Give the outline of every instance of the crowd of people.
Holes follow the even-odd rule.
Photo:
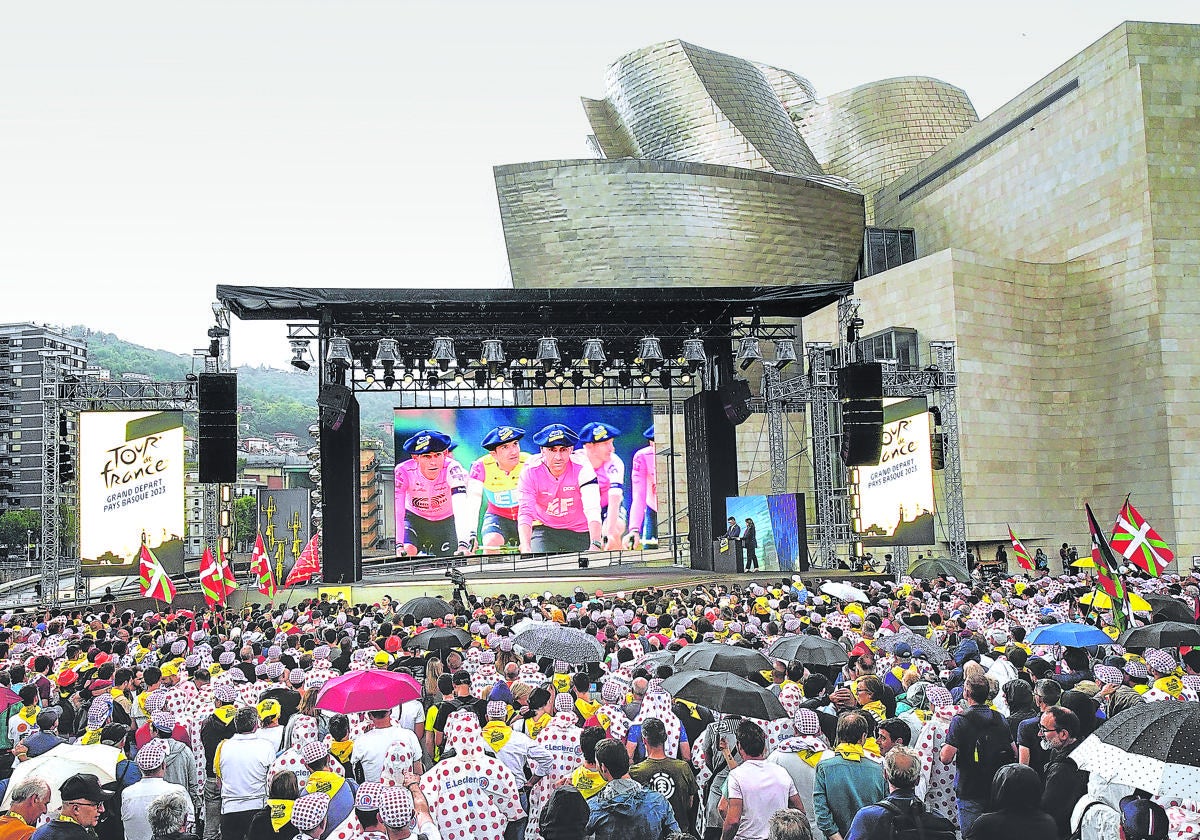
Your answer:
[[[288,608],[253,604],[239,611],[55,611],[2,615],[0,685],[12,701],[0,720],[4,799],[0,840],[149,840],[275,838],[310,840],[466,840],[684,840],[879,840],[968,838],[1181,840],[1200,832],[1200,802],[1127,788],[1079,768],[1071,754],[1105,718],[1142,703],[1198,700],[1200,649],[1127,651],[1114,644],[1088,648],[1029,645],[1026,636],[1040,624],[1084,619],[1105,627],[1114,617],[1079,606],[1085,578],[999,578],[984,585],[944,578],[864,585],[861,599],[830,597],[794,579],[625,592],[468,595],[443,615],[415,616],[386,596],[376,603],[351,605],[321,596]],[[774,696],[785,715],[759,719],[670,695],[678,652],[705,642],[764,652],[794,636],[842,653],[823,666],[797,655],[771,656],[743,675]],[[422,695],[363,713],[336,713],[317,705],[324,685],[339,674],[396,669],[418,677]],[[601,653],[577,664],[524,651],[521,633],[560,624],[594,638]],[[1196,579],[1165,576],[1136,585],[1175,598],[1196,616],[1200,603]],[[436,628],[458,628],[467,642],[427,652],[419,638]]]

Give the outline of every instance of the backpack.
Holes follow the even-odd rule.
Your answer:
[[[917,799],[912,799],[907,810],[889,799],[876,803],[891,815],[889,840],[957,840],[957,826],[946,817],[927,811],[923,802]]]
[[[975,799],[989,797],[992,778],[1000,767],[1016,761],[1011,732],[1004,717],[997,712],[989,709],[987,718],[980,717],[976,709],[970,709],[962,715],[971,722],[970,730],[973,737],[957,751],[956,764],[960,777],[960,795]]]

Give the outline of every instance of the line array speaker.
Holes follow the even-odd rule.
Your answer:
[[[237,478],[237,375],[230,373],[204,373],[199,375],[198,386],[198,442],[199,482],[204,483],[233,483]]]
[[[882,451],[883,424],[882,379],[882,365],[876,362],[849,364],[838,371],[838,386],[841,409],[841,459],[848,466],[867,466],[879,463]]]

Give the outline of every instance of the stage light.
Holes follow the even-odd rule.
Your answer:
[[[639,345],[638,357],[634,360],[636,364],[649,370],[653,370],[662,363],[664,358],[659,339],[654,336],[645,336],[640,340]]]
[[[536,387],[543,388],[547,385],[548,377],[544,371],[537,371],[534,375],[534,383]]]
[[[226,483],[221,486],[221,502],[228,505],[232,500],[232,487]]]
[[[415,382],[415,377],[411,371],[406,371],[402,378],[402,384],[407,385],[411,385]]]
[[[511,372],[511,378],[514,389],[518,389],[524,387],[524,380],[525,376],[522,370],[517,369]]]
[[[292,358],[290,364],[294,367],[302,371],[310,371],[311,365],[305,358],[309,351],[308,350],[309,343],[307,339],[291,339],[289,342],[292,354]]]
[[[395,339],[380,339],[377,345],[375,363],[382,367],[385,387],[389,390],[393,388],[396,380],[395,373],[395,363],[400,361],[399,344]]]
[[[312,423],[307,429],[308,432],[311,438],[316,439],[320,439],[321,428],[319,423]]]
[[[436,387],[439,383],[439,377],[437,371],[431,370],[426,373],[426,380],[428,387]]]
[[[320,483],[322,474],[319,468],[313,467],[309,472],[309,477],[313,482],[318,484]]]
[[[329,342],[326,358],[328,362],[341,367],[348,368],[353,365],[353,357],[349,340],[343,337],[332,337]]]
[[[796,361],[797,357],[794,339],[786,338],[775,340],[775,358],[774,365],[777,370],[782,370],[792,363]]]
[[[737,356],[742,371],[746,370],[755,362],[762,362],[762,357],[757,337],[751,336],[746,336],[741,339],[740,347]]]
[[[694,372],[704,365],[706,361],[704,342],[700,339],[696,338],[686,339],[683,343],[683,361],[691,372]]]
[[[653,378],[651,374],[645,372],[640,378],[641,383],[644,385],[649,385],[652,381]]]
[[[307,450],[306,455],[310,461],[315,463],[320,461],[320,446],[314,446]]]
[[[231,554],[231,539],[227,536],[222,536],[220,539],[221,552],[227,557]]]
[[[219,511],[219,526],[222,528],[227,528],[230,524],[230,511],[226,508]]]
[[[431,355],[431,360],[436,363],[440,370],[445,371],[448,369],[451,363],[456,361],[456,356],[454,343],[452,339],[448,337],[438,337],[434,339],[433,348]]]
[[[506,377],[502,371],[498,371],[493,381],[495,386],[500,387],[504,385],[506,381]]]
[[[581,388],[584,383],[584,375],[582,371],[578,370],[574,370],[571,374],[571,381],[574,388]]]
[[[481,388],[486,387],[488,374],[487,369],[479,368],[474,373],[474,382],[476,387]]]
[[[586,363],[589,370],[593,373],[597,373],[602,369],[607,358],[603,348],[603,340],[596,338],[590,338],[585,341],[581,360]]]
[[[552,337],[544,337],[539,340],[536,360],[546,369],[551,369],[560,361],[561,357],[559,352],[557,339]]]
[[[623,368],[618,373],[618,383],[621,388],[629,388],[632,384],[632,374],[627,368]]]
[[[561,387],[565,381],[564,375],[560,372],[553,377],[555,384]]]
[[[689,373],[683,373],[680,378],[681,383],[684,385],[689,385],[692,380],[692,375]]]
[[[665,368],[660,371],[659,377],[660,381],[660,387],[664,390],[669,390],[672,386],[672,381],[671,370]]]
[[[465,384],[465,379],[461,372],[456,372],[453,378],[453,382],[456,386],[460,386]]]
[[[488,367],[489,372],[494,374],[505,361],[502,342],[498,339],[487,339],[482,342],[481,351],[480,362]]]

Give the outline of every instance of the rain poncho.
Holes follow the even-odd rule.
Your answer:
[[[957,797],[954,784],[956,769],[955,764],[945,765],[941,763],[940,752],[945,743],[951,721],[957,711],[948,692],[943,688],[935,686],[929,688],[924,694],[933,714],[923,728],[915,747],[922,760],[922,779],[917,789],[917,794],[929,807],[943,814],[957,814]]]
[[[539,815],[556,787],[569,781],[576,768],[584,762],[580,742],[581,729],[575,725],[576,716],[574,710],[557,713],[537,737],[537,743],[549,751],[553,759],[552,771],[545,776],[532,788],[529,798],[529,820],[526,830],[526,840],[540,840]]]

